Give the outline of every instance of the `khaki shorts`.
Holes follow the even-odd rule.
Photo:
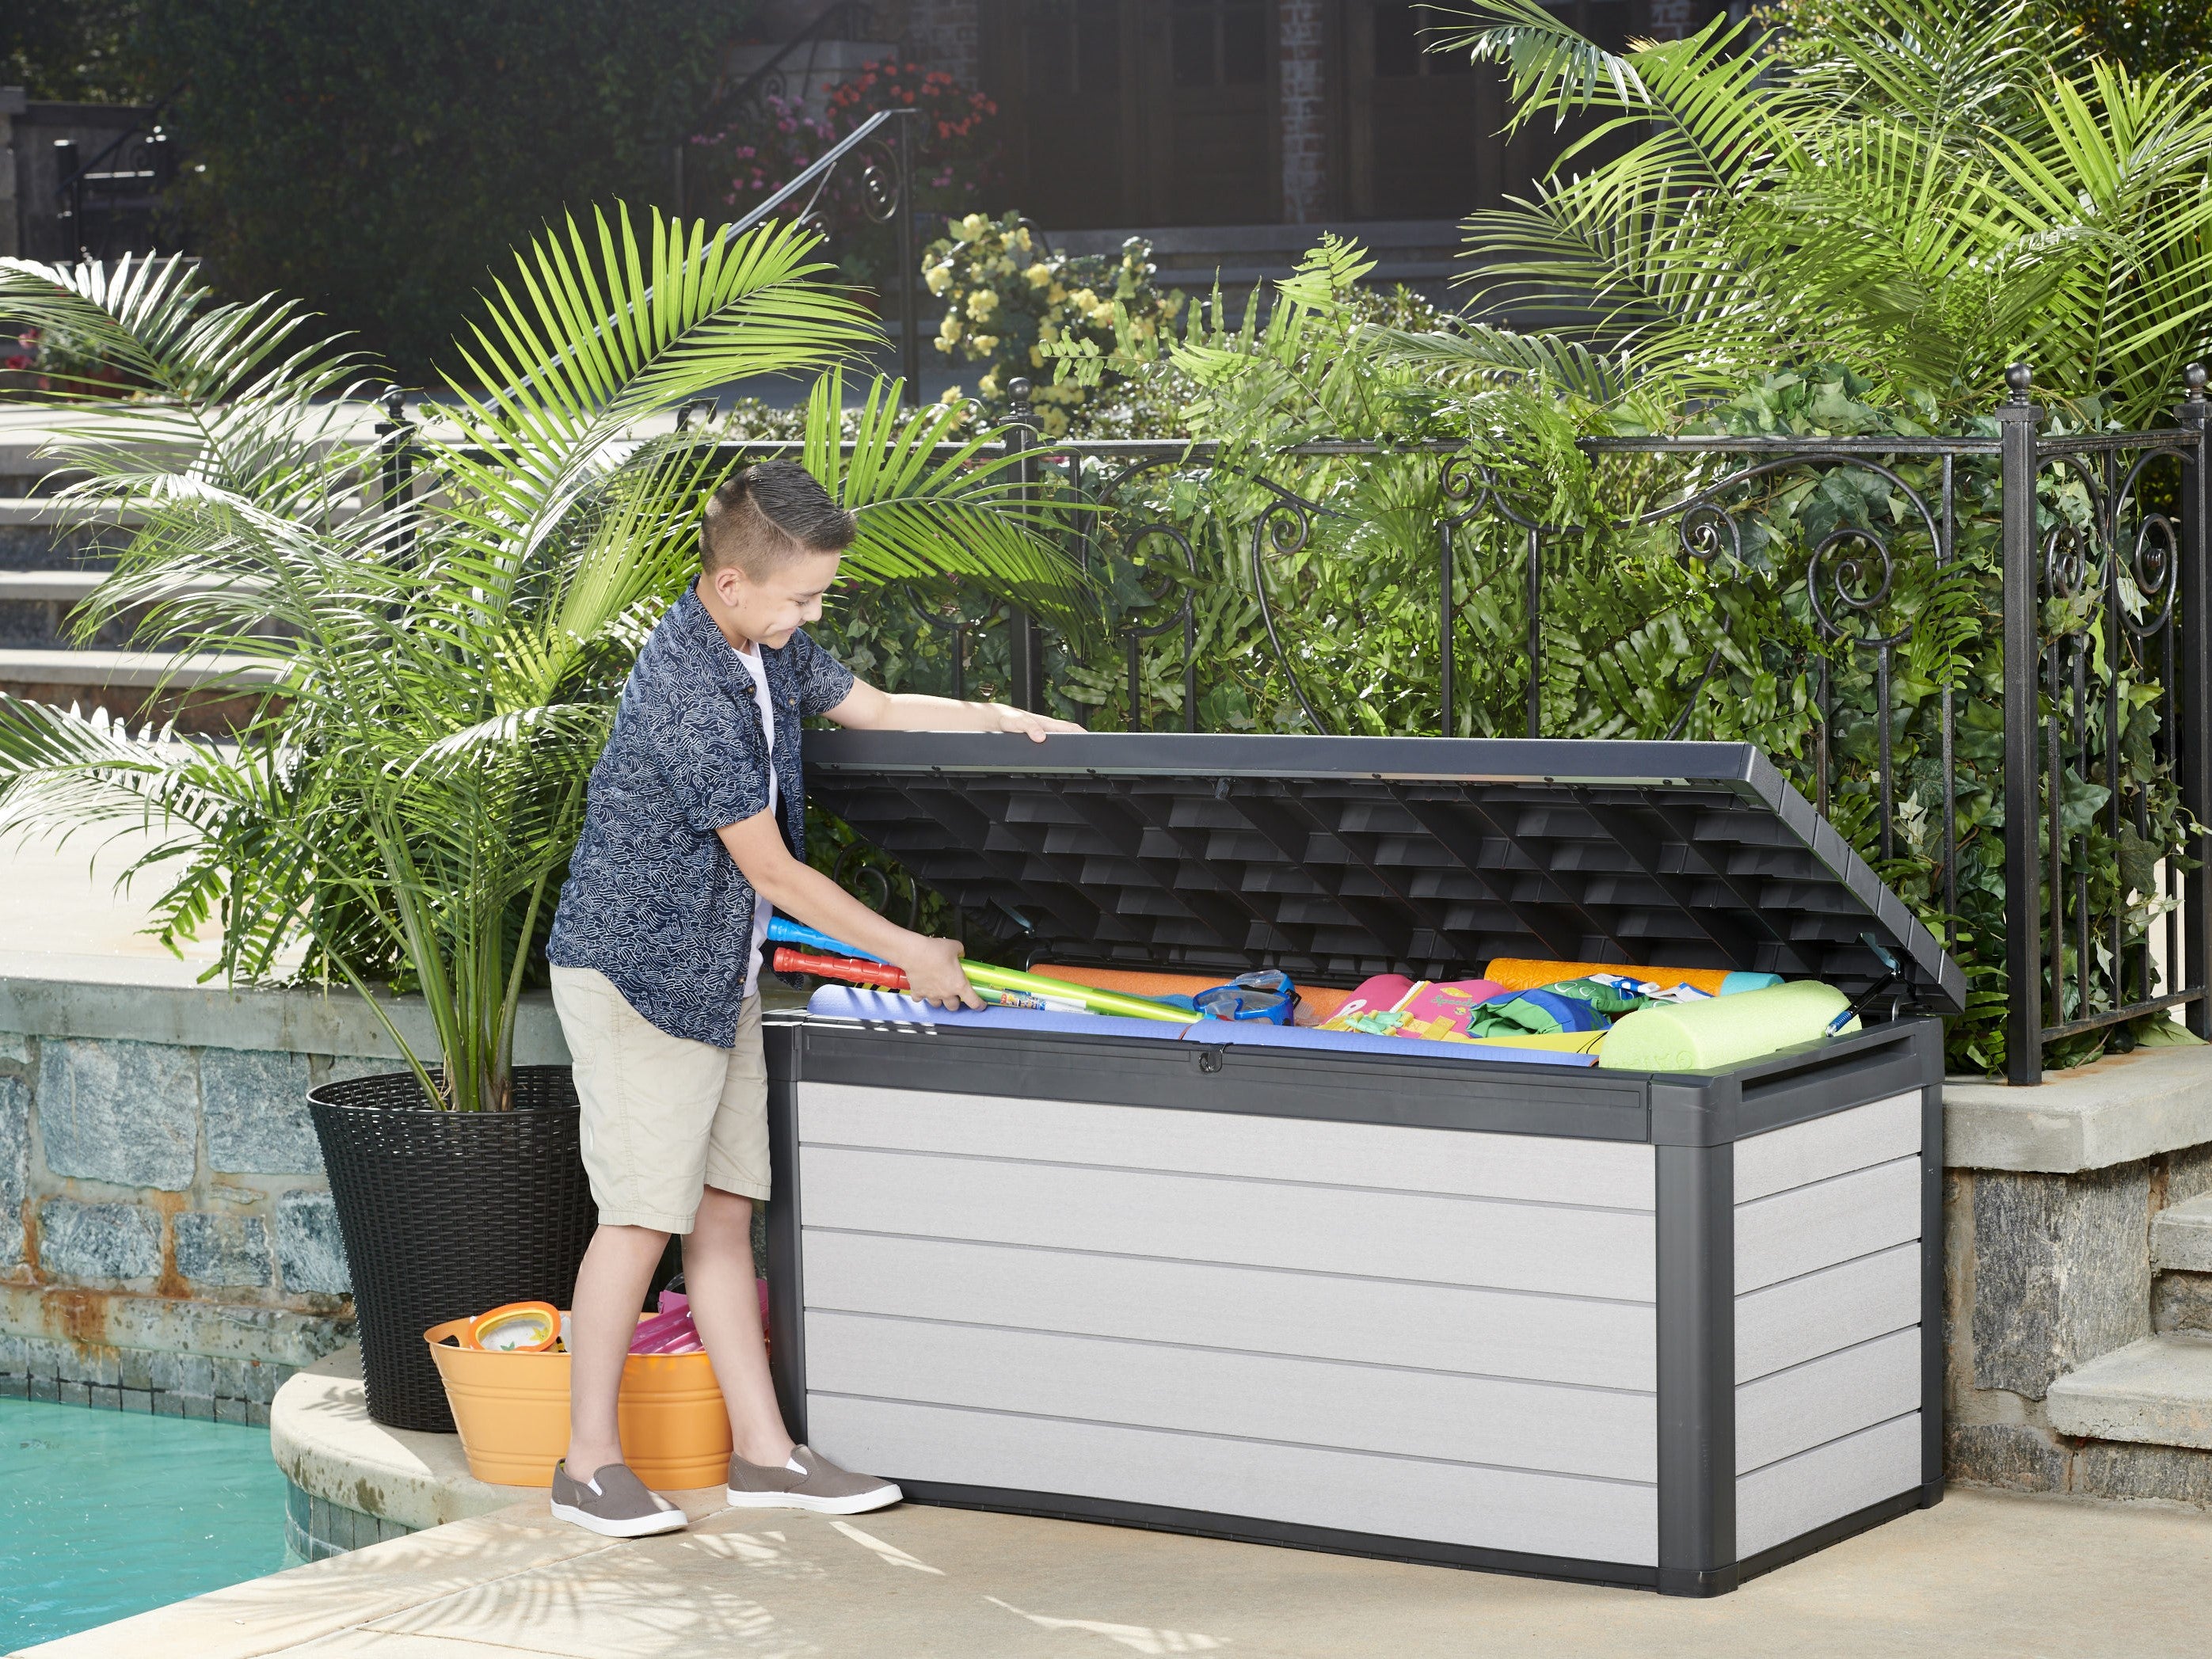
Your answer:
[[[580,1105],[582,1157],[602,1224],[632,1225],[688,1235],[705,1186],[761,1201],[770,1194],[770,1169],[766,1114],[767,1078],[758,995],[745,1000],[730,1049],[667,1035],[636,1012],[609,980],[596,970],[556,966],[550,970],[553,999],[571,1054]]]

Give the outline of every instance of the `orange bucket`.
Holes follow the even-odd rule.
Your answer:
[[[546,1488],[568,1439],[570,1358],[566,1352],[503,1352],[460,1348],[469,1321],[457,1320],[434,1326],[426,1332],[472,1475],[488,1483]],[[726,1408],[707,1353],[628,1356],[623,1372],[617,1418],[625,1461],[648,1487],[677,1491],[723,1485],[732,1444]]]

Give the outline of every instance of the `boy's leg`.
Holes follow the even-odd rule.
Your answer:
[[[779,1465],[790,1457],[794,1444],[781,1419],[770,1378],[760,1320],[751,1236],[751,1200],[709,1186],[704,1192],[693,1229],[684,1243],[684,1279],[694,1321],[708,1351],[729,1416],[736,1455],[754,1464]]]
[[[564,1463],[573,1477],[587,1480],[601,1468],[624,1462],[618,1429],[617,1404],[622,1376],[643,1297],[669,1235],[638,1225],[600,1225],[579,1270],[573,1301],[568,1345],[571,1359],[571,1435]]]

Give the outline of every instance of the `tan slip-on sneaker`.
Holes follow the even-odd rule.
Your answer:
[[[602,1467],[588,1481],[577,1480],[568,1473],[564,1461],[556,1466],[551,1486],[550,1510],[553,1516],[605,1536],[637,1539],[684,1529],[689,1520],[682,1510],[649,1490],[635,1473],[621,1463]]]
[[[727,1500],[732,1506],[761,1509],[789,1508],[834,1515],[852,1515],[889,1506],[902,1500],[902,1491],[895,1483],[845,1471],[805,1445],[795,1446],[788,1462],[782,1466],[757,1466],[733,1455],[729,1466]]]

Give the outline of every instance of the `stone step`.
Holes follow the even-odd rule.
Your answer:
[[[2212,1335],[2182,1334],[2154,1336],[2101,1356],[2051,1382],[2046,1401],[2051,1425],[2062,1433],[2092,1439],[2212,1449]]]
[[[22,688],[50,686],[127,690],[240,690],[273,682],[276,675],[270,666],[246,656],[204,653],[180,655],[143,650],[0,649],[0,688],[22,694]]]
[[[0,527],[79,527],[88,524],[136,526],[146,521],[143,511],[114,502],[62,501],[47,495],[0,496]]]
[[[2154,1221],[2151,1234],[2153,1267],[2159,1270],[2204,1273],[2212,1273],[2212,1192],[2161,1210]]]

